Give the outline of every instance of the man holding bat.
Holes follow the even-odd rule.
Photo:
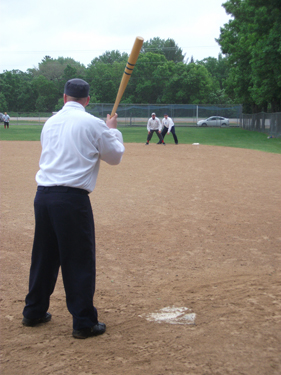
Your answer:
[[[85,108],[89,102],[89,84],[81,79],[72,79],[65,84],[64,97],[64,107],[56,114],[47,120],[42,130],[41,137],[42,151],[39,164],[40,168],[36,175],[36,180],[38,187],[34,202],[35,218],[35,229],[29,281],[29,291],[26,297],[22,323],[26,326],[33,326],[51,321],[51,314],[47,311],[49,307],[50,297],[54,290],[59,270],[61,268],[66,297],[67,308],[73,317],[73,337],[81,339],[102,334],[107,330],[105,324],[98,321],[97,311],[93,304],[95,285],[96,266],[95,259],[95,231],[93,214],[88,194],[94,190],[101,160],[111,165],[120,164],[124,150],[122,135],[117,128],[117,113],[111,118],[108,114],[106,123],[86,112]]]
[[[147,140],[145,144],[148,145],[155,131],[159,139],[159,144],[163,143],[165,145],[163,138],[161,134],[161,130],[162,126],[160,121],[158,117],[157,118],[155,113],[152,113],[150,118],[147,123],[147,127],[148,133]]]

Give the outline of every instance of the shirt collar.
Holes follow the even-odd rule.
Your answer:
[[[64,105],[64,108],[75,108],[80,110],[85,111],[85,107],[81,104],[77,102],[72,101],[68,101],[70,102],[66,102]]]

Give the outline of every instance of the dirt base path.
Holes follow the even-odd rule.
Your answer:
[[[50,323],[32,328],[22,326],[21,321],[27,287],[34,226],[33,203],[36,187],[35,179],[41,148],[39,142],[2,142],[0,143],[1,155],[1,375],[8,375],[102,375],[227,374],[264,375],[281,373],[281,191],[281,155],[232,148],[186,145],[157,145],[127,144],[122,163],[117,168],[102,163],[96,190],[90,195],[96,224],[97,254],[97,289],[94,302],[98,309],[100,321],[107,323],[107,331],[103,336],[82,340],[72,339],[72,319],[66,307],[64,290],[60,275],[51,300],[50,311],[54,317]]]

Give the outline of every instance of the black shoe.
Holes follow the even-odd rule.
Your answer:
[[[164,141],[163,144],[164,145],[166,145]]]
[[[52,315],[51,314],[47,312],[44,317],[35,319],[29,319],[25,317],[22,319],[22,323],[24,326],[28,326],[32,327],[42,323],[46,323],[50,321],[52,317]]]
[[[159,141],[157,144],[161,144],[162,142]]]
[[[91,327],[82,329],[80,330],[73,330],[73,332],[72,334],[74,338],[81,339],[85,339],[89,337],[96,336],[103,334],[106,330],[106,325],[103,323],[98,322],[97,324]]]
[[[145,145],[149,145],[148,141],[147,143],[146,141]]]

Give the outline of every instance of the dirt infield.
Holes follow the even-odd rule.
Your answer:
[[[281,229],[281,155],[232,148],[186,145],[127,144],[122,163],[117,168],[102,163],[96,190],[90,195],[96,224],[97,250],[97,287],[95,302],[99,312],[99,319],[107,324],[107,331],[103,336],[82,340],[72,339],[72,319],[66,307],[64,290],[60,275],[51,301],[50,310],[53,316],[52,322],[33,328],[22,326],[21,321],[27,287],[34,226],[33,203],[36,187],[35,180],[41,148],[39,142],[2,142],[0,143],[1,153],[1,375],[128,375],[227,374],[264,375],[281,373]],[[168,308],[185,308],[185,313],[169,321],[153,321],[152,314]],[[188,320],[188,314],[196,314],[195,324]]]

